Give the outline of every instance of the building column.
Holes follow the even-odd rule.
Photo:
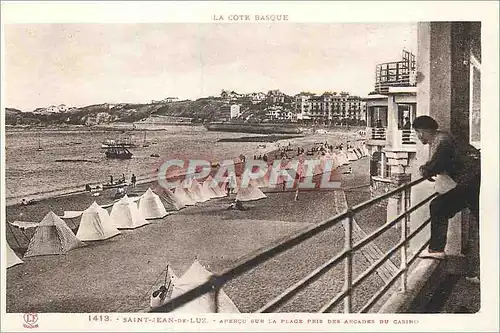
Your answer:
[[[409,182],[411,179],[411,174],[405,173],[405,168],[408,164],[408,153],[404,152],[386,152],[388,159],[388,164],[390,165],[391,175],[391,185],[390,187],[392,191],[397,188],[403,184]],[[402,192],[395,195],[388,199],[387,212],[387,223],[393,220],[399,215],[403,212],[404,208],[402,205],[403,192]]]
[[[454,42],[460,35],[461,24],[449,22],[423,22],[418,24],[417,80],[417,116],[428,115],[434,118],[439,124],[441,130],[451,131],[460,136],[463,136],[463,123],[468,123],[468,118],[463,111],[459,114],[453,110],[458,105],[462,105],[464,101],[464,86],[463,77],[457,73],[457,68],[464,43]],[[413,206],[438,190],[434,186],[447,181],[438,175],[435,183],[426,181],[412,188],[411,202]],[[417,151],[415,159],[410,166],[413,180],[419,178],[418,168],[428,160],[430,156],[429,147],[417,142]],[[429,217],[429,204],[426,204],[411,215],[411,232],[415,229]],[[456,237],[461,238],[461,213],[458,213],[454,218],[450,219],[449,240]],[[430,237],[430,225],[410,242],[410,251],[414,250]],[[460,248],[451,248],[446,248],[454,253],[461,250]],[[461,82],[455,82],[459,76]]]
[[[386,145],[387,147],[396,148],[398,147],[397,141],[398,135],[397,130],[398,132],[398,109],[397,104],[394,96],[388,96],[387,101],[388,102],[387,119]]]

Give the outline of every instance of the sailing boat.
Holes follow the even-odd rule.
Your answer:
[[[146,133],[147,133],[145,130],[144,135],[144,141],[142,145],[142,147],[148,147],[150,146],[150,142],[146,141]]]
[[[44,150],[41,146],[41,138],[39,137],[38,143],[38,147],[37,151],[43,151]]]

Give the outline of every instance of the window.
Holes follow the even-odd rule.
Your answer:
[[[414,103],[410,104],[398,104],[398,128],[399,130],[404,129],[411,129],[411,124],[416,117],[416,105],[417,104]]]
[[[481,107],[481,65],[480,63],[471,52],[470,61],[470,88],[469,95],[470,93],[469,102],[469,138],[471,145],[475,146],[476,148],[480,149],[480,123],[481,113],[480,115]]]

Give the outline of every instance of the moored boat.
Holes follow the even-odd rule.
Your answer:
[[[107,158],[116,159],[131,159],[133,155],[127,148],[121,147],[111,147],[113,148],[108,148],[105,153],[105,154]]]

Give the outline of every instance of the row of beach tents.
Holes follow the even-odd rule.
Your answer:
[[[38,223],[16,221],[9,223],[20,228],[36,228],[23,257],[64,254],[73,249],[86,245],[85,242],[105,240],[120,234],[122,229],[134,229],[149,224],[150,220],[163,218],[175,211],[215,198],[227,197],[228,193],[227,189],[236,194],[236,199],[242,201],[258,200],[267,197],[260,188],[269,186],[269,176],[251,180],[247,186],[241,186],[241,178],[237,177],[235,183],[217,184],[210,175],[201,185],[196,179],[186,180],[172,190],[160,187],[150,188],[140,196],[130,198],[126,195],[114,203],[100,206],[95,202],[83,211],[65,211],[63,216],[59,216],[51,211]],[[167,273],[170,283],[167,292],[159,292],[151,296],[151,307],[161,306],[168,301],[205,282],[210,278],[211,273],[195,260],[189,269],[178,279],[172,269],[167,267]],[[234,313],[239,311],[227,294],[221,288],[216,302],[212,291],[185,304],[174,311],[190,313],[211,312]],[[368,155],[365,147],[352,148],[344,152],[327,153],[322,159],[331,159],[335,168]],[[8,268],[23,262],[7,243],[6,259]],[[64,220],[80,218],[80,222],[76,235]],[[111,207],[111,213],[106,209]]]
[[[130,197],[126,195],[113,204],[100,206],[95,202],[83,211],[65,211],[63,216],[58,216],[51,211],[39,223],[16,221],[8,223],[20,228],[36,228],[30,240],[24,257],[57,254],[63,254],[76,247],[83,246],[82,242],[104,240],[120,234],[119,229],[134,229],[150,223],[149,220],[162,218],[187,206],[191,206],[197,203],[228,196],[227,189],[236,194],[236,200],[243,201],[259,200],[267,197],[260,188],[270,186],[268,176],[250,180],[247,186],[242,186],[241,178],[237,177],[235,183],[231,182],[218,184],[209,175],[202,184],[195,179],[185,180],[173,190],[157,187],[152,191],[150,187],[142,196]],[[322,159],[333,159],[333,166],[337,167],[366,156],[366,147],[352,148],[344,152],[327,153]],[[22,262],[7,243],[7,267],[11,267]],[[73,233],[64,220],[77,218],[81,218],[77,233]],[[110,213],[105,209],[111,207]]]
[[[213,198],[225,197],[227,193],[213,179],[210,175],[201,185],[196,179],[190,180],[191,184],[182,183],[173,190],[158,187],[153,191],[150,187],[143,195],[136,197],[130,197],[126,195],[113,204],[100,206],[95,202],[83,211],[65,211],[63,216],[59,216],[51,211],[38,223],[18,221],[8,222],[12,225],[21,228],[36,228],[29,242],[24,257],[47,255],[63,254],[73,249],[84,245],[83,242],[104,240],[120,234],[119,229],[134,229],[149,224],[149,220],[160,219],[187,206],[191,206],[201,202],[205,202]],[[255,181],[250,183],[247,187],[240,188],[227,184],[236,194],[236,199],[243,201],[251,201],[268,197],[258,188],[265,185]],[[7,268],[23,262],[7,244]],[[76,236],[64,220],[81,218]],[[111,207],[111,212],[105,209]]]

